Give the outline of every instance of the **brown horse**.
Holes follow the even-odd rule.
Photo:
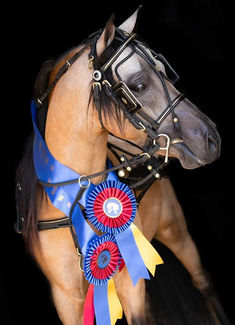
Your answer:
[[[122,110],[118,104],[110,102],[108,97],[101,101],[101,105],[95,111],[94,106],[96,85],[99,89],[99,76],[94,76],[92,66],[93,58],[88,56],[93,45],[89,45],[58,81],[51,92],[48,101],[48,109],[42,109],[38,117],[39,125],[45,136],[45,140],[50,151],[56,159],[81,175],[90,175],[105,170],[108,151],[107,146],[109,132],[120,138],[131,141],[143,148],[146,144],[146,128],[151,132],[148,121],[145,126],[138,129],[129,115]],[[37,220],[53,220],[61,217],[61,211],[53,206],[42,187],[37,181],[33,166],[32,143],[30,140],[27,153],[20,164],[18,171],[17,182],[21,193],[20,210],[24,219],[22,231],[35,259],[50,282],[53,299],[59,316],[63,324],[72,325],[82,324],[84,301],[88,285],[79,266],[79,260],[70,231],[66,228],[37,232]],[[145,195],[139,207],[135,222],[149,241],[156,237],[173,251],[190,273],[197,288],[204,293],[208,287],[208,281],[202,268],[198,252],[188,232],[183,213],[169,181],[164,179],[152,186]],[[156,136],[155,143],[159,144],[157,154],[166,154],[179,159],[184,168],[195,168],[211,162],[218,158],[220,151],[220,139],[213,122],[201,112],[187,99],[182,99],[173,110],[172,102],[168,113],[159,125],[158,134],[164,134],[163,138]],[[147,47],[142,46],[143,51],[133,52],[131,40],[108,68],[115,82],[122,80],[135,95],[134,103],[141,103],[142,109],[153,120],[158,119],[165,107],[169,105],[168,95],[171,101],[180,94],[167,78],[163,84],[159,74],[165,75],[165,66],[154,57]],[[145,324],[149,322],[146,315],[145,283],[143,279],[133,286],[125,266],[122,271],[114,276],[116,290],[124,310],[128,324]],[[45,65],[36,82],[36,97],[40,98],[48,84],[52,85],[61,68],[82,48],[83,44],[65,54],[55,63],[50,61]],[[103,32],[96,40],[97,61],[102,65],[111,57],[112,49],[116,50],[115,27],[110,19]],[[136,20],[137,11],[119,27],[128,35],[132,33]],[[157,67],[157,75],[149,64],[141,54],[146,52]],[[104,181],[104,173],[92,179],[94,185]],[[169,150],[165,150],[166,134],[171,141]],[[174,124],[180,122],[181,138],[179,130]],[[176,107],[177,116],[173,113]]]

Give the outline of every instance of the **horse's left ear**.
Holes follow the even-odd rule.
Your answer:
[[[125,21],[119,26],[119,28],[129,33],[130,34],[131,34],[134,28],[136,23],[139,10],[143,7],[142,6],[141,4],[134,13]]]
[[[107,47],[111,44],[114,38],[115,32],[115,27],[113,22],[114,18],[114,15],[112,15],[106,24],[106,25],[100,37],[97,42],[97,48],[96,46],[98,56],[100,56],[100,55],[105,49]]]

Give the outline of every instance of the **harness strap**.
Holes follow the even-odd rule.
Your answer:
[[[72,223],[70,218],[66,217],[63,217],[61,218],[49,220],[38,220],[37,227],[39,231],[52,230],[64,228],[68,228],[69,227],[74,244],[76,251],[79,256],[80,260],[80,267],[82,270],[82,260],[81,258],[82,254],[78,241],[76,234],[74,232]]]
[[[46,230],[56,229],[63,228],[72,227],[72,223],[70,219],[67,217],[63,217],[61,218],[49,220],[38,220],[38,229],[39,231]]]

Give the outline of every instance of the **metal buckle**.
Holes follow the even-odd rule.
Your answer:
[[[140,110],[143,105],[139,102],[139,101],[133,94],[126,84],[122,81],[121,81],[113,87],[113,92],[116,98],[120,100],[118,101],[121,101],[131,113],[135,113]]]

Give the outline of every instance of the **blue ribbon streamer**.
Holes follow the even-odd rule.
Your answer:
[[[135,286],[139,279],[142,278],[146,279],[150,279],[150,277],[148,271],[140,254],[133,235],[132,230],[129,228],[123,232],[114,235],[118,246],[122,256],[124,260],[131,278],[133,285]]]
[[[108,299],[108,283],[98,286],[94,285],[94,305],[96,321],[97,325],[106,325],[111,324],[110,314],[109,310]]]

